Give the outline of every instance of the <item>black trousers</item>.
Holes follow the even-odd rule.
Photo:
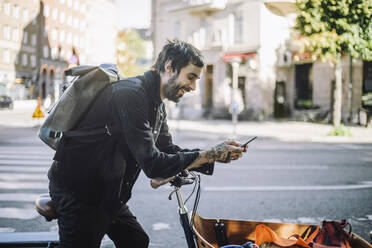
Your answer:
[[[114,221],[108,217],[106,213],[100,204],[88,204],[79,200],[68,192],[55,190],[55,187],[50,187],[50,192],[52,200],[57,212],[58,220],[60,244],[58,248],[99,248],[103,237],[106,233],[114,243],[117,248],[132,247],[143,248],[147,248],[149,244],[149,237],[138,222],[135,216],[132,214],[127,205],[123,205]]]

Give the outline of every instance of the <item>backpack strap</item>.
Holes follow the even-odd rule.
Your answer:
[[[89,129],[71,130],[63,132],[62,136],[69,137],[79,137],[96,135],[103,134],[107,134],[110,136],[119,132],[119,126],[118,124],[114,125],[110,125],[110,126],[106,124],[106,126],[102,128],[93,129]]]

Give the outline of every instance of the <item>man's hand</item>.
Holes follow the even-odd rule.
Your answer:
[[[228,163],[234,160],[236,160],[242,157],[242,153],[247,151],[247,146],[243,147],[239,146],[242,145],[233,140],[228,140],[224,142],[215,146],[210,150],[206,152],[206,157],[209,163],[211,163],[215,161],[223,163]]]

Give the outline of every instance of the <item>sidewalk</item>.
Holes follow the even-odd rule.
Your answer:
[[[372,128],[358,127],[352,127],[346,126],[350,131],[352,135],[351,137],[344,137],[330,136],[326,135],[332,130],[332,125],[311,123],[290,121],[270,121],[256,122],[240,121],[237,126],[236,132],[237,136],[255,136],[273,138],[282,141],[312,142],[345,143],[372,143]],[[195,121],[183,120],[168,120],[168,124],[171,129],[187,130],[194,131],[221,134],[233,134],[233,126],[231,121],[225,120],[199,120]]]
[[[332,130],[332,125],[302,122],[288,121],[265,121],[261,122],[239,121],[236,132],[237,136],[256,136],[276,139],[280,141],[314,142],[343,143],[368,143],[372,144],[372,128],[358,127],[356,126],[348,127],[352,135],[351,137],[339,137],[326,135]],[[221,134],[232,137],[233,131],[232,121],[226,120],[204,120],[202,119],[193,121],[189,120],[168,120],[168,124],[172,130],[185,130],[210,133]],[[16,127],[33,127],[38,126],[42,123],[43,119],[33,119],[32,114],[36,106],[36,103],[23,108],[11,110],[0,110],[0,125]],[[45,110],[42,111],[46,114]]]

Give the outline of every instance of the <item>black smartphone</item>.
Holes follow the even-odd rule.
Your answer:
[[[243,147],[244,147],[251,142],[257,138],[257,136],[254,137],[242,145],[240,146]]]

